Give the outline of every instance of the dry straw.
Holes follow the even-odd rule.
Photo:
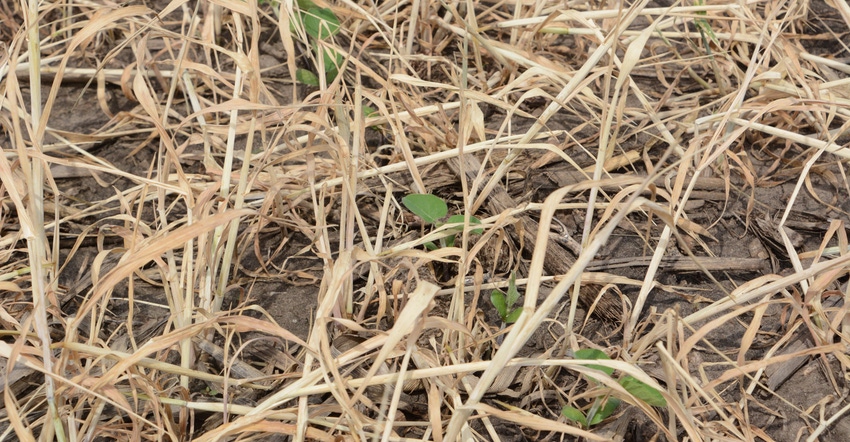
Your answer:
[[[847,235],[848,81],[846,35],[850,26],[850,7],[844,1],[756,1],[744,3],[560,2],[156,1],[130,5],[75,0],[31,1],[0,4],[0,147],[0,307],[3,405],[0,411],[0,440],[247,440],[503,440],[516,436],[544,440],[803,440],[826,440],[850,434],[843,384],[848,371]],[[400,202],[408,193],[433,193],[448,201],[452,213],[466,215],[463,225],[425,225]],[[523,310],[514,324],[502,324],[490,302],[490,291],[505,287],[515,271]],[[584,426],[560,414],[565,405],[593,415],[609,397],[624,403],[599,424]],[[629,376],[667,403],[655,408],[621,381]],[[819,378],[808,397],[782,386]],[[581,349],[602,350],[611,360],[576,360]],[[450,247],[428,249],[454,234]]]

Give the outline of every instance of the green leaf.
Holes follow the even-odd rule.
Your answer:
[[[342,54],[332,47],[321,45],[314,41],[312,44],[313,51],[318,57],[321,53],[323,67],[326,79],[329,82],[335,79],[344,60]]]
[[[631,376],[624,376],[619,382],[622,387],[636,398],[652,406],[663,407],[667,405],[666,400],[657,389]]]
[[[455,241],[455,237],[456,236],[452,235],[450,236],[449,236],[443,240],[445,244],[446,247],[454,247]]]
[[[510,312],[505,318],[504,316],[504,322],[507,324],[511,324],[516,322],[519,318],[522,312],[522,307],[519,307]]]
[[[402,203],[412,212],[421,218],[428,224],[433,224],[444,217],[448,212],[447,204],[440,198],[434,195],[428,194],[412,194],[402,198]]]
[[[517,289],[516,282],[516,276],[515,272],[512,272],[510,277],[508,290],[506,296],[506,302],[509,307],[511,307],[516,303],[520,296],[520,294]]]
[[[571,420],[580,424],[582,427],[587,428],[587,421],[583,413],[579,410],[573,407],[569,406],[564,406],[562,409],[562,415]]]
[[[447,224],[454,223],[464,223],[464,215],[458,214],[450,217],[446,222]],[[473,216],[470,216],[470,220],[469,222],[470,226],[472,225],[481,224],[481,220]],[[484,229],[473,229],[470,233],[477,234],[482,234]],[[460,229],[457,230],[460,231]]]
[[[315,9],[319,7],[313,2],[314,1],[309,0],[297,0],[297,2],[299,9],[304,10]]]
[[[368,118],[373,116],[377,114],[378,113],[377,109],[371,106],[367,105],[363,105],[362,107],[363,115]]]
[[[590,349],[582,349],[575,351],[575,359],[592,360],[610,360],[607,354],[600,350],[596,349],[588,348]]]
[[[305,31],[311,38],[322,40],[326,39],[338,33],[340,28],[340,22],[331,9],[327,8],[322,8],[312,7],[314,8],[304,9],[301,16]]]
[[[505,300],[505,294],[498,290],[492,290],[490,298],[491,302],[496,309],[503,321],[507,323],[506,319],[508,315],[507,306]]]
[[[590,419],[589,423],[590,427],[599,423],[614,413],[621,402],[619,399],[609,397],[605,402],[601,409],[598,410],[594,413],[592,409],[588,414]]]
[[[296,69],[296,80],[301,83],[313,86],[319,86],[319,79],[313,72],[303,69]]]
[[[456,238],[454,234],[457,233],[462,232],[463,229],[462,226],[453,227],[447,231],[452,233],[445,240],[447,247],[453,247],[455,243]],[[446,224],[460,224],[464,223],[464,215],[452,215],[446,222]],[[481,221],[473,216],[470,216],[470,225],[477,224],[481,224]],[[483,233],[483,229],[475,229],[470,232],[473,233]]]
[[[339,72],[337,65],[336,65],[325,63],[325,69],[326,81],[330,83],[331,82],[336,78]]]
[[[594,349],[582,349],[575,352],[575,359],[588,360],[611,360],[605,353],[600,350]],[[601,371],[611,376],[615,370],[613,368],[590,364],[586,367]]]
[[[455,223],[460,224],[464,223],[464,217],[465,216],[457,214],[459,215],[453,215],[446,220],[446,224],[453,224]],[[470,219],[470,224],[472,224],[472,222]]]

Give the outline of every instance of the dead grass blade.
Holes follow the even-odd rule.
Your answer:
[[[845,432],[848,407],[840,388],[850,369],[847,278],[850,120],[847,65],[850,7],[839,1],[660,5],[644,0],[598,5],[582,2],[380,2],[171,0],[119,7],[98,1],[0,2],[0,191],[0,355],[5,359],[0,435],[25,440],[201,440],[287,438],[295,440],[498,440],[519,434],[528,439],[729,440],[829,439]],[[411,193],[433,193],[448,211],[430,224],[402,202]],[[795,394],[808,381],[811,398]]]

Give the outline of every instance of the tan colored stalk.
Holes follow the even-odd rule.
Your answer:
[[[28,176],[28,203],[26,207],[18,207],[28,213],[29,223],[22,222],[21,227],[26,238],[32,279],[32,293],[35,331],[39,338],[44,371],[52,374],[54,370],[54,357],[52,353],[47,311],[50,293],[55,293],[55,271],[58,254],[50,251],[50,245],[44,231],[44,163],[40,160],[29,160],[22,144],[19,148],[19,156],[24,173]],[[42,115],[42,100],[40,74],[41,58],[39,12],[39,1],[29,0],[26,21],[30,75],[30,101],[31,105],[29,127],[32,146],[30,150],[41,153],[42,137],[46,123],[46,114]],[[48,406],[47,420],[52,426],[45,425],[43,436],[51,440],[54,436],[61,441],[67,440],[59,408],[61,401],[56,395],[54,382],[52,376],[45,376],[45,394]],[[54,238],[57,238],[58,224],[54,228]]]

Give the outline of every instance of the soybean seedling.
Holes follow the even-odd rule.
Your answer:
[[[343,58],[341,53],[333,48],[325,46],[322,42],[331,38],[340,31],[340,21],[330,8],[321,8],[310,0],[297,0],[298,7],[295,12],[296,18],[302,26],[308,37],[318,64],[317,69],[324,70],[325,79],[329,82],[336,78],[339,72],[339,68],[343,63]],[[296,78],[299,82],[313,86],[320,86],[319,77],[314,73],[305,69],[297,69]]]
[[[569,419],[578,423],[585,428],[589,428],[601,422],[614,413],[621,402],[618,398],[611,397],[610,389],[603,389],[595,398],[586,412],[580,409],[567,405],[563,407],[562,414]],[[665,399],[658,390],[639,380],[629,375],[627,375],[619,379],[618,383],[633,397],[652,406],[662,407],[667,405]],[[575,359],[592,360],[611,360],[604,352],[594,349],[583,349],[575,352]],[[590,364],[586,367],[601,371],[610,377],[615,371],[609,367]],[[587,376],[590,383],[599,384],[593,377]]]
[[[448,215],[448,206],[444,200],[434,195],[428,194],[411,194],[406,196],[402,199],[402,203],[413,213],[421,218],[426,224],[430,224],[437,228],[447,224],[461,224],[460,226],[449,229],[447,236],[440,238],[438,246],[432,242],[425,243],[425,247],[430,250],[434,250],[444,247],[453,247],[455,242],[456,235],[463,231],[464,215],[459,214],[453,215],[446,220],[444,223],[440,221]],[[470,215],[469,224],[481,224],[480,219]],[[483,229],[473,229],[472,233],[479,234],[483,233]]]
[[[491,302],[499,314],[501,319],[504,324],[512,324],[517,320],[522,312],[522,307],[513,308],[519,298],[520,294],[516,285],[516,276],[513,271],[510,278],[507,293],[497,289],[492,291],[490,296]]]

